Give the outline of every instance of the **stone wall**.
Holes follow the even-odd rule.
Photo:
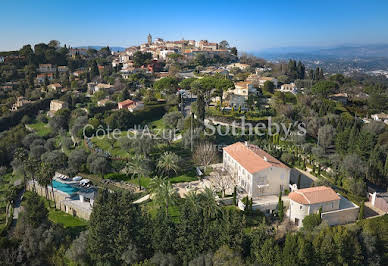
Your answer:
[[[48,187],[48,199],[52,201],[54,201],[54,199],[55,196],[55,202],[56,206],[54,206],[58,209],[63,210],[65,210],[61,208],[61,202],[65,200],[65,199],[70,196],[68,194],[58,190],[54,189],[54,197],[52,193],[51,187]],[[37,194],[41,196],[46,198],[46,189],[35,182],[35,190]],[[27,185],[27,190],[32,191],[34,190],[34,186],[33,182],[28,182]]]
[[[74,204],[75,200],[71,200],[68,194],[58,190],[54,189],[54,198],[52,193],[51,187],[48,187],[48,196],[49,200],[53,201],[55,196],[55,204],[56,209],[60,210],[74,216],[76,216],[86,220],[89,220],[91,213],[91,208],[87,208],[83,207],[79,204]],[[37,194],[45,198],[46,198],[46,189],[35,182],[35,190]],[[27,183],[27,190],[32,191],[34,190],[34,183],[31,181]]]
[[[357,220],[359,212],[359,208],[360,207],[356,206],[355,207],[333,211],[327,212],[321,214],[322,220],[324,220],[330,225],[340,225],[354,222]]]
[[[388,213],[388,203],[382,198],[376,197],[375,201],[375,205],[374,206],[379,209],[387,213]]]
[[[312,186],[313,184],[313,180],[302,172],[297,169],[293,168],[291,169],[290,178],[290,182],[297,184],[299,175],[301,175],[300,188],[308,188]]]

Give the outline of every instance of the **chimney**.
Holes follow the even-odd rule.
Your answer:
[[[248,142],[246,140],[245,142],[245,146],[248,146]]]
[[[371,202],[372,206],[376,205],[375,204],[376,197],[377,193],[375,191],[372,195]]]
[[[264,161],[266,161],[267,163],[268,160],[266,156],[263,157]]]

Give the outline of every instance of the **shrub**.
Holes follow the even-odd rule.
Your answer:
[[[313,230],[313,229],[321,223],[321,217],[320,213],[318,214],[311,214],[305,217],[302,222],[304,230],[309,231]]]
[[[109,173],[104,176],[104,179],[107,179],[119,181],[128,179],[128,176],[124,174],[120,173]]]

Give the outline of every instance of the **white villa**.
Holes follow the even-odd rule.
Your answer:
[[[288,196],[290,203],[288,213],[289,219],[299,227],[303,226],[303,219],[308,215],[316,213],[321,209],[321,218],[327,222],[330,225],[344,224],[353,222],[358,218],[359,207],[335,192],[332,188],[324,186],[317,187],[312,187],[298,190],[291,192]]]
[[[283,92],[290,92],[294,94],[298,93],[297,92],[297,88],[295,84],[296,83],[292,83],[288,84],[285,84],[281,85],[280,91]]]
[[[224,148],[223,153],[223,167],[235,178],[238,185],[245,193],[242,193],[253,199],[253,202],[263,202],[263,199],[266,199],[266,206],[258,206],[264,204],[257,203],[255,208],[267,211],[276,209],[279,192],[289,188],[290,174],[291,169],[287,166],[258,147],[257,146],[246,143],[237,142]]]
[[[380,114],[375,114],[371,115],[371,118],[376,121],[381,121],[385,123],[386,124],[388,124],[388,114],[382,113],[378,113]]]
[[[252,94],[257,94],[257,90],[253,85],[251,82],[244,81],[242,82],[237,82],[235,83],[235,87],[233,90],[229,90],[229,91],[225,93],[232,93],[236,95],[244,96],[246,100],[247,98],[248,100],[248,96]]]

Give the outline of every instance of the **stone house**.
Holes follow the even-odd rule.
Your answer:
[[[353,222],[358,218],[359,207],[335,192],[332,188],[324,186],[322,186],[295,190],[288,195],[289,201],[290,201],[289,206],[288,215],[291,221],[295,223],[299,227],[303,226],[303,220],[306,216],[318,213],[321,209],[321,218],[327,222],[330,225],[344,224]]]

